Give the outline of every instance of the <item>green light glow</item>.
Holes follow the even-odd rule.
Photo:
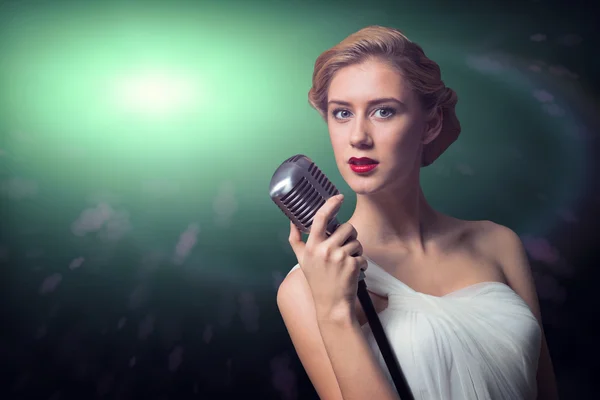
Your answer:
[[[114,99],[118,106],[126,110],[136,113],[141,113],[145,116],[150,118],[154,115],[163,115],[175,113],[185,108],[200,107],[199,97],[200,93],[198,88],[188,78],[177,75],[171,72],[158,70],[159,71],[146,71],[134,72],[130,75],[116,78],[114,85]]]
[[[441,65],[444,80],[459,93],[458,114],[464,129],[461,137],[438,162],[423,171],[423,185],[434,206],[459,217],[493,219],[519,230],[543,234],[554,227],[559,210],[572,208],[585,185],[586,139],[569,137],[568,132],[579,123],[577,115],[569,114],[566,104],[579,94],[564,98],[561,88],[544,81],[532,72],[523,57],[491,56],[476,49],[482,39],[469,32],[492,29],[481,21],[467,24],[440,43],[440,36],[422,28],[422,21],[404,12],[396,16],[384,7],[354,9],[320,5],[318,13],[308,6],[258,5],[240,2],[229,8],[188,3],[104,4],[65,2],[51,6],[14,3],[0,21],[0,88],[0,108],[4,170],[18,177],[5,183],[7,193],[18,193],[16,181],[30,188],[34,183],[46,201],[55,198],[64,218],[73,220],[81,211],[76,199],[101,191],[117,196],[134,222],[128,233],[145,246],[168,243],[164,231],[180,232],[191,223],[200,223],[199,246],[214,246],[238,234],[246,240],[248,227],[264,226],[264,233],[258,232],[249,248],[264,247],[263,238],[288,228],[285,220],[267,196],[267,184],[276,166],[292,154],[305,153],[315,160],[342,192],[349,193],[333,162],[326,125],[306,101],[315,58],[348,34],[370,24],[398,26],[423,46],[428,55]],[[235,211],[223,218],[223,203],[218,193],[224,182],[234,188]],[[531,92],[542,88],[555,94],[552,103],[534,99]],[[353,206],[349,197],[339,216],[347,218]],[[69,212],[58,198],[72,198]],[[431,25],[442,16],[435,14],[426,16]],[[547,114],[563,107],[564,115]],[[218,232],[202,238],[211,228]]]

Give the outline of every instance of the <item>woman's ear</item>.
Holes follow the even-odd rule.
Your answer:
[[[443,115],[442,108],[438,106],[433,116],[426,122],[424,134],[423,139],[423,144],[426,145],[430,143],[437,138],[441,131],[443,126]]]

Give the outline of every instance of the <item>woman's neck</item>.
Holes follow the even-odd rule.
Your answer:
[[[357,201],[355,210],[349,221],[358,231],[358,239],[365,248],[376,248],[392,246],[401,247],[412,253],[418,254],[424,252],[427,239],[434,234],[434,224],[441,216],[427,203],[418,180],[415,184],[403,187],[399,190],[384,192],[368,195],[357,195]]]

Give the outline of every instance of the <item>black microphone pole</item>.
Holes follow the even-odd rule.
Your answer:
[[[390,373],[392,379],[400,396],[400,400],[414,400],[405,377],[401,370],[398,362],[393,352],[382,325],[373,304],[364,279],[360,279],[358,285],[357,296],[368,321],[374,337]]]

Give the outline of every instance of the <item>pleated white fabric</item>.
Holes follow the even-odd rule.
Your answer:
[[[365,273],[367,286],[371,292],[388,297],[388,307],[379,314],[379,318],[416,400],[524,400],[535,399],[537,394],[536,374],[541,342],[541,330],[536,319],[525,302],[507,285],[497,282],[485,282],[469,286],[441,297],[424,294],[414,290],[390,274],[372,261],[368,260],[369,266]],[[368,324],[362,327],[368,342],[390,380],[388,370]]]

